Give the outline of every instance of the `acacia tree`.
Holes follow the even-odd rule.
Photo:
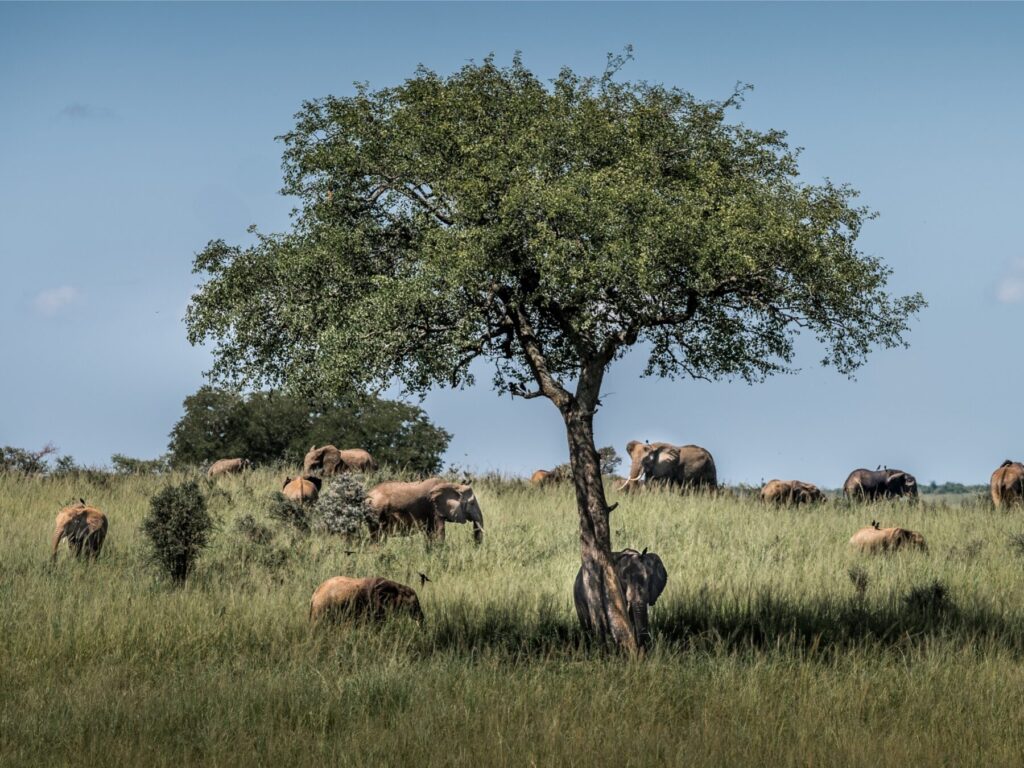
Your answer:
[[[759,379],[791,368],[794,336],[803,329],[815,335],[825,351],[824,363],[848,373],[863,362],[871,347],[903,345],[909,317],[924,304],[920,295],[893,297],[885,290],[890,269],[854,247],[861,225],[871,216],[847,185],[803,183],[783,131],[757,131],[727,120],[745,88],[720,101],[703,101],[677,88],[618,80],[624,57],[611,57],[603,76],[583,77],[566,68],[547,86],[516,57],[508,68],[488,58],[444,77],[421,66],[404,84],[378,90],[356,84],[354,95],[305,102],[284,142],[284,193],[298,199],[290,232],[257,236],[255,244],[244,248],[213,240],[195,259],[194,269],[207,277],[187,312],[190,342],[215,341],[214,378],[324,392],[398,381],[411,393],[471,384],[470,362],[481,357],[493,362],[495,388],[525,398],[548,398],[564,420],[579,511],[584,582],[592,623],[600,637],[630,651],[638,647],[610,558],[609,516],[592,432],[603,378],[610,365],[636,344],[646,353],[648,376]]]

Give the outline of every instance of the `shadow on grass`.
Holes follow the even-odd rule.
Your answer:
[[[657,606],[651,613],[656,647],[661,651],[731,653],[783,651],[828,654],[866,646],[899,649],[936,641],[962,648],[996,647],[1024,657],[1024,622],[1009,621],[982,608],[958,607],[940,582],[920,586],[886,606],[869,606],[860,598],[809,601],[797,604],[762,591],[743,603],[728,603],[706,593],[698,599]],[[438,652],[472,655],[506,656],[514,660],[598,656],[604,653],[584,636],[574,617],[553,602],[543,604],[528,621],[522,607],[448,605],[443,615],[432,617],[408,646],[412,652],[427,655]]]

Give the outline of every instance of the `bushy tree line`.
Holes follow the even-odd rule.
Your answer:
[[[320,403],[280,392],[262,391],[246,395],[229,390],[205,386],[184,400],[184,415],[175,425],[170,435],[169,455],[172,466],[204,465],[221,458],[245,457],[256,463],[279,461],[300,462],[311,445],[333,444],[341,448],[358,447],[368,450],[380,462],[426,474],[439,471],[443,454],[451,438],[450,433],[432,423],[422,409],[416,406],[366,395],[351,395]]]

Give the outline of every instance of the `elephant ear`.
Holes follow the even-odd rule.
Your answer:
[[[308,481],[315,487],[318,492],[321,490],[322,484],[322,479],[318,477],[312,476],[304,478]]]
[[[286,488],[293,478],[287,476],[282,486],[282,489]]]
[[[463,509],[463,497],[458,487],[450,483],[443,483],[431,490],[429,497],[436,511],[442,519],[448,522],[465,522],[465,515]]]
[[[668,576],[667,571],[660,557],[654,553],[647,553],[642,556],[648,571],[649,599],[649,604],[654,605],[662,593],[667,583]]]

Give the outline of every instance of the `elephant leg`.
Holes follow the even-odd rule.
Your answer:
[[[444,543],[446,537],[445,520],[436,514],[433,520],[427,530],[428,539]]]

